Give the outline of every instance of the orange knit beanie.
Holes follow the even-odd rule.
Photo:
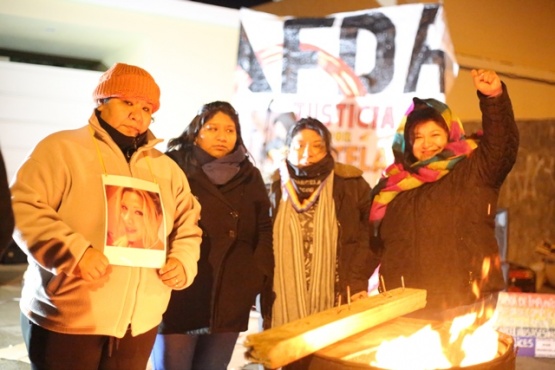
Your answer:
[[[93,99],[96,101],[101,99],[114,97],[119,98],[134,98],[143,99],[153,105],[153,113],[159,109],[160,105],[160,90],[153,78],[148,72],[141,68],[136,66],[120,63],[116,63],[101,76],[98,85],[93,93]]]

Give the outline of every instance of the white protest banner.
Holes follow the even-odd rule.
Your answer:
[[[325,123],[332,133],[336,159],[341,162],[351,164],[363,170],[367,180],[373,187],[384,168],[393,161],[391,143],[396,129],[414,96],[445,101],[445,95],[459,72],[446,24],[442,4],[410,4],[353,12],[339,13],[321,18],[303,18],[281,17],[246,9],[240,11],[241,26],[236,75],[236,87],[233,103],[240,115],[243,136],[248,149],[267,179],[283,156],[283,144],[286,132],[295,120],[308,116],[316,118]]]

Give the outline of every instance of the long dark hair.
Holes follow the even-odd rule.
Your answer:
[[[170,139],[168,143],[167,151],[180,150],[184,155],[187,162],[191,157],[192,148],[201,128],[209,120],[215,115],[220,112],[224,113],[231,118],[235,125],[237,136],[237,140],[233,152],[240,146],[244,146],[244,144],[241,133],[241,128],[238,114],[234,108],[230,103],[223,101],[216,101],[202,105],[197,114],[192,120],[179,137]]]

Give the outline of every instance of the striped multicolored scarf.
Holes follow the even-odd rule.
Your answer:
[[[375,195],[370,212],[370,222],[377,223],[383,219],[388,205],[400,192],[413,189],[427,183],[437,181],[449,173],[459,161],[468,156],[477,146],[476,140],[466,139],[463,127],[458,117],[453,116],[448,106],[434,99],[419,99],[414,100],[420,104],[425,104],[437,110],[442,116],[447,124],[449,130],[448,137],[448,142],[443,151],[435,157],[423,161],[419,161],[410,165],[410,169],[406,169],[404,164],[398,159],[386,169],[384,174],[372,191]],[[405,114],[395,136],[392,148],[397,158],[402,158],[405,148],[404,130],[408,115],[414,110],[415,103],[414,101]]]
[[[303,211],[298,211],[294,200],[289,191],[283,191],[273,228],[273,240],[275,260],[274,281],[274,290],[276,297],[272,309],[272,328],[333,307],[335,303],[335,287],[337,255],[338,225],[336,218],[335,207],[333,196],[333,184],[334,178],[333,170],[321,184],[318,190],[318,203],[310,202],[302,204]],[[307,232],[311,232],[313,240],[311,247],[312,258],[309,271],[306,271],[306,257],[303,245],[303,234]],[[303,224],[301,214],[309,203],[315,208],[312,229],[308,230],[309,225]],[[307,279],[315,283],[309,285],[307,290]],[[282,187],[287,182],[282,180]]]

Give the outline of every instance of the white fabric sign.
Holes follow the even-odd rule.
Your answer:
[[[360,168],[371,185],[375,184],[384,168],[392,162],[391,142],[396,129],[415,96],[443,101],[458,72],[442,6],[438,4],[411,4],[336,14],[321,18],[303,18],[281,17],[246,9],[240,11],[241,24],[235,92],[233,103],[240,115],[243,136],[249,151],[266,177],[272,172],[283,157],[283,142],[287,130],[296,119],[310,116],[321,120],[331,131],[337,160]]]

